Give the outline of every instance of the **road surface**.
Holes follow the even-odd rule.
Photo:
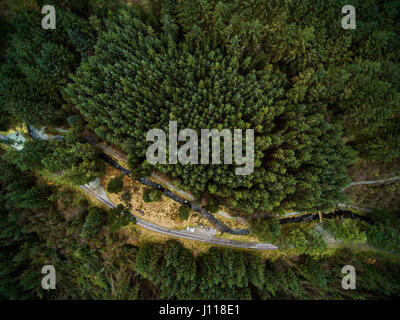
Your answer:
[[[189,231],[181,230],[176,230],[163,227],[154,224],[136,217],[138,225],[155,232],[167,235],[168,236],[181,238],[203,242],[224,246],[247,249],[270,250],[275,250],[279,248],[272,244],[252,242],[238,241],[213,237],[201,234],[197,234]],[[99,194],[92,189],[86,186],[80,186],[80,188],[91,195],[110,208],[116,207],[116,205]],[[385,182],[394,181],[400,179],[400,176],[390,178],[377,180],[353,182],[344,188],[349,187],[353,185],[372,184],[387,183]],[[104,145],[100,144],[104,152],[115,155],[110,148],[106,148]],[[282,217],[299,214],[299,212],[290,212]],[[0,140],[6,140],[10,138],[0,134]],[[338,207],[349,207],[352,205],[344,204],[339,204]],[[17,146],[10,145],[15,148]],[[154,177],[159,179],[161,177]],[[182,190],[175,190],[183,192]]]
[[[218,245],[238,248],[245,249],[268,250],[276,250],[279,248],[274,245],[266,243],[240,241],[218,238],[211,236],[203,234],[199,234],[184,230],[176,230],[163,227],[149,222],[141,219],[135,215],[137,221],[137,225],[138,225],[152,231],[174,237],[192,240]],[[95,192],[90,188],[84,185],[80,186],[80,188],[110,208],[114,208],[117,206],[110,201],[104,198],[99,194]]]

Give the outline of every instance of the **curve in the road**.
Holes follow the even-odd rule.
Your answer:
[[[170,236],[192,240],[210,243],[218,245],[249,249],[273,250],[279,248],[274,245],[263,243],[239,241],[224,239],[198,234],[183,230],[178,230],[170,229],[156,225],[136,217],[137,221],[137,224],[147,229]],[[353,182],[344,188],[346,188],[355,185],[372,184],[376,184],[389,182],[399,180],[400,176],[390,178],[375,180]],[[86,186],[80,186],[80,188],[87,192],[109,207],[113,209],[116,205],[95,192]],[[144,178],[141,178],[142,182],[149,185],[154,184],[159,185]],[[300,214],[300,212],[291,212],[281,217],[285,217]],[[125,174],[129,174],[128,170],[117,164]],[[355,207],[347,204],[338,204],[338,207]],[[0,135],[0,140],[12,140],[5,136]],[[245,230],[249,232],[245,229],[234,230],[239,234]],[[195,211],[204,211],[201,207],[191,208],[194,209],[198,209]],[[103,152],[108,152],[109,154],[111,150],[105,150],[103,145]],[[170,197],[174,196],[178,197],[167,189],[171,193]],[[188,202],[187,200],[179,199],[184,203]],[[88,142],[95,143],[93,140]],[[11,144],[11,146],[15,148],[15,146]],[[357,207],[357,209],[361,209]]]
[[[98,143],[89,137],[85,136],[85,139],[89,141],[91,144],[95,145],[101,149],[106,155],[111,156],[123,162],[127,162],[126,157],[121,154],[116,152],[102,143]],[[355,181],[344,187],[342,190],[343,191],[348,188],[355,185],[361,185],[378,184],[390,182],[400,180],[400,176],[390,177],[392,178],[383,179],[360,181]],[[152,173],[152,177],[156,179],[163,184],[164,184],[177,193],[183,194],[184,195],[191,200],[195,199],[192,195],[183,190],[176,188],[166,180],[155,173]],[[337,204],[338,208],[353,208],[366,213],[371,212],[371,209],[365,208],[361,208],[357,206],[349,204]],[[280,219],[298,215],[307,214],[306,212],[289,212],[285,214],[277,217]],[[227,213],[221,210],[217,213],[225,218],[232,219],[239,219],[236,217],[232,217]],[[240,234],[247,229],[239,229],[239,232],[231,232],[228,231],[229,233]],[[124,168],[121,166],[122,170]]]
[[[199,213],[202,216],[210,221],[219,231],[228,233],[236,235],[245,235],[249,234],[249,229],[233,229],[229,227],[224,223],[216,218],[210,213],[201,207],[192,202],[181,197],[175,194],[167,188],[144,177],[142,177],[137,179],[140,183],[162,191],[164,195],[179,203],[187,205],[194,211]],[[105,153],[101,153],[101,157],[108,163],[119,170],[124,174],[130,176],[130,170],[120,165],[120,164]]]
[[[141,226],[149,230],[169,236],[174,237],[198,241],[222,246],[226,246],[244,249],[269,250],[276,250],[279,248],[273,244],[254,242],[238,241],[218,238],[211,236],[199,234],[184,230],[176,230],[163,227],[160,226],[141,219],[135,216],[137,221],[137,225]],[[103,198],[101,195],[95,192],[83,184],[80,188],[110,208],[114,208],[117,206],[109,200]]]

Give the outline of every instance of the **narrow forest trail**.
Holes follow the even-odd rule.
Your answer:
[[[359,185],[377,184],[380,184],[385,183],[393,181],[400,180],[400,176],[396,176],[394,177],[390,177],[392,178],[374,180],[358,181],[350,183],[349,185],[344,188],[344,189],[348,188],[352,186]]]
[[[400,255],[394,252],[395,251],[390,251],[378,248],[369,244],[368,243],[368,242],[360,244],[352,243],[347,243],[343,240],[334,238],[334,236],[328,231],[323,228],[323,225],[324,224],[320,223],[315,226],[314,230],[321,234],[324,240],[329,248],[350,247],[350,248],[360,250],[360,249],[368,251],[373,251],[378,252],[382,254],[386,254],[397,257],[400,257]]]

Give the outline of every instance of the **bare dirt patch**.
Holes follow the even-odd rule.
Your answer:
[[[350,199],[352,203],[361,207],[369,208],[373,209],[384,210],[392,212],[400,212],[400,181],[390,183],[377,185],[361,185],[353,186],[345,191]]]
[[[121,199],[121,195],[125,192],[130,192],[131,196],[130,204],[132,205],[132,213],[142,219],[168,228],[183,229],[189,226],[197,226],[201,224],[204,226],[213,227],[213,226],[208,220],[201,217],[198,213],[191,211],[189,219],[185,221],[181,221],[178,215],[178,211],[180,204],[163,195],[161,200],[147,203],[143,201],[143,194],[147,187],[135,180],[127,176],[124,176],[124,190],[118,194],[113,194],[106,191],[107,195],[112,202],[116,204],[125,204]],[[110,179],[121,174],[118,170],[110,166],[107,166],[106,173],[101,179],[101,182],[105,190]],[[145,215],[140,215],[136,210],[137,209],[143,211]]]
[[[349,169],[349,173],[350,177],[353,182],[358,181],[371,180],[380,179],[384,179],[392,177],[400,173],[400,161],[395,161],[391,163],[383,163],[375,161],[363,159],[358,159]]]

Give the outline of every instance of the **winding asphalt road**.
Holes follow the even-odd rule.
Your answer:
[[[279,248],[274,245],[265,243],[238,241],[213,237],[208,235],[198,234],[184,230],[176,230],[162,227],[136,217],[137,224],[149,230],[169,236],[174,237],[192,240],[209,243],[217,245],[233,247],[245,249],[270,250],[276,250]],[[85,184],[84,186],[80,186],[80,188],[97,199],[110,208],[115,208],[116,205],[103,197]],[[400,179],[400,175],[392,178],[368,181],[364,181],[354,182],[344,188],[354,185],[367,184],[376,184],[383,183]],[[102,145],[104,151],[115,156],[117,155],[109,148]],[[0,140],[8,140],[7,137],[0,135]],[[298,212],[293,212],[286,215],[293,215],[298,214]],[[125,160],[124,158],[119,160]],[[175,191],[181,191],[180,189]],[[15,148],[12,144],[11,146]]]
[[[149,222],[141,219],[135,216],[137,221],[137,225],[141,226],[149,230],[169,236],[174,237],[198,241],[218,245],[245,249],[268,250],[276,250],[279,248],[274,245],[266,243],[251,242],[230,240],[228,239],[216,238],[216,237],[204,234],[199,234],[184,230],[176,230],[163,227]],[[86,185],[81,185],[80,188],[110,208],[115,208],[116,205]],[[8,140],[8,138],[4,136],[0,135],[0,140]],[[15,148],[12,144],[11,146]]]
[[[237,241],[233,240],[218,238],[204,234],[199,234],[184,230],[178,230],[166,228],[149,222],[141,219],[135,216],[137,221],[137,225],[141,226],[149,230],[169,236],[174,237],[198,241],[222,246],[226,246],[245,249],[268,250],[276,250],[279,248],[273,244],[255,242]],[[104,198],[86,185],[81,185],[80,188],[110,208],[114,208],[117,206],[110,201]]]

